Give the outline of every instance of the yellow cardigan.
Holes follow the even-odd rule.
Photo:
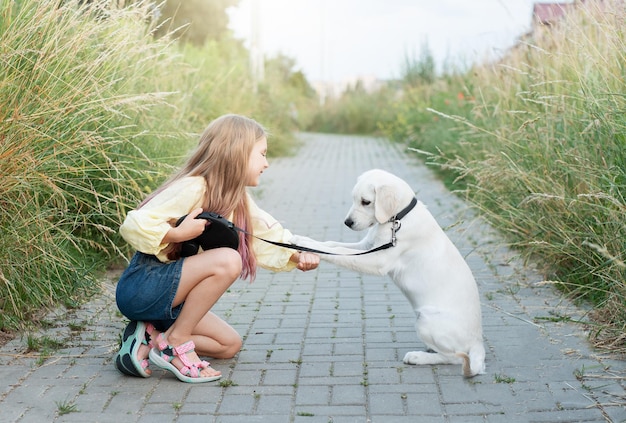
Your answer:
[[[168,262],[165,251],[169,244],[160,242],[171,227],[169,221],[177,219],[195,209],[200,207],[205,191],[205,183],[204,178],[197,176],[180,179],[158,194],[140,209],[129,212],[120,228],[120,234],[127,242],[137,250],[146,254],[155,255],[161,262]],[[248,194],[249,211],[253,228],[253,232],[256,236],[278,242],[288,243],[292,236],[291,232],[283,227],[279,222],[266,212],[259,208]],[[252,246],[259,266],[274,271],[291,271],[297,265],[289,260],[295,250],[278,247],[254,238]]]

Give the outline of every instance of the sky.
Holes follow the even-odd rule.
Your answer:
[[[391,79],[400,77],[406,59],[418,59],[423,46],[427,45],[435,59],[439,70],[447,63],[463,66],[497,56],[513,45],[518,37],[530,29],[533,0],[240,0],[240,6],[230,10],[230,26],[236,37],[246,40],[246,44],[250,49],[253,32],[257,34],[255,43],[266,58],[281,53],[296,59],[296,70],[302,70],[309,81],[341,81],[358,77],[375,77],[379,79]],[[258,18],[253,19],[254,9],[258,10]],[[253,31],[254,21],[258,30]]]

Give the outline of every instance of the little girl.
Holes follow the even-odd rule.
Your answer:
[[[273,246],[241,233],[238,250],[227,248],[210,249],[189,257],[179,257],[180,243],[197,237],[205,230],[206,219],[193,219],[203,211],[212,211],[227,217],[237,226],[259,237],[280,242],[287,242],[293,236],[272,217],[257,206],[247,192],[246,186],[258,186],[260,176],[269,165],[266,158],[267,142],[265,129],[253,119],[231,114],[216,118],[204,131],[195,150],[182,168],[140,204],[137,209],[129,212],[120,230],[122,237],[137,250],[117,284],[116,300],[119,311],[131,321],[124,331],[121,348],[115,360],[116,367],[125,374],[149,377],[148,356],[156,366],[171,371],[179,380],[194,383],[212,381],[221,378],[221,373],[199,358],[199,354],[219,358],[231,358],[241,349],[242,341],[235,329],[209,310],[238,277],[254,280],[257,265],[275,271],[287,271],[297,268],[303,271],[314,269],[319,265],[319,256]],[[174,223],[183,215],[188,215],[177,227]]]

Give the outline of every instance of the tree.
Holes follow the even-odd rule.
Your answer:
[[[221,40],[229,34],[228,24],[229,20],[226,10],[238,4],[240,0],[167,0],[160,8],[155,36],[160,37],[170,33],[181,40],[198,46],[202,45],[208,40]]]
[[[310,98],[315,96],[315,91],[311,86],[301,70],[296,70],[296,60],[293,58],[280,53],[273,57],[265,60],[266,74],[276,76],[279,84],[285,84],[291,87],[304,96]]]

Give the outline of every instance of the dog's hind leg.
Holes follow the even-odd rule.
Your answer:
[[[469,355],[465,353],[457,353],[453,356],[441,354],[436,352],[417,351],[407,352],[403,360],[404,364],[423,365],[450,364],[462,364],[462,368],[463,376],[468,378],[484,372],[484,349],[481,357],[480,351],[470,351]]]
[[[470,357],[464,353],[458,353],[453,356],[441,354],[436,352],[417,351],[413,351],[407,353],[402,361],[407,364],[420,365],[452,364],[462,364],[462,368],[463,376],[468,378],[476,375],[477,373],[472,370],[470,362]]]
[[[469,354],[469,359],[472,376],[485,373],[485,351],[484,346],[482,342],[481,342],[470,348]]]
[[[465,361],[461,356],[453,356],[441,354],[436,352],[417,351],[407,352],[403,360],[404,364],[421,365],[452,364],[461,364]]]

